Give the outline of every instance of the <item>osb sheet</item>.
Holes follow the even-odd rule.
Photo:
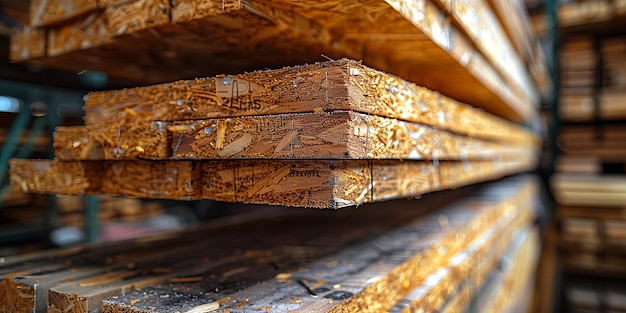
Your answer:
[[[506,175],[530,170],[536,166],[535,160],[515,159],[501,162],[468,162],[382,161],[294,160],[206,161],[202,162],[184,161],[149,161],[145,160],[89,162],[20,160],[12,162],[13,184],[28,192],[68,194],[98,193],[136,197],[174,199],[180,200],[211,199],[221,201],[323,208],[337,208],[384,200],[419,196],[425,193],[498,178]],[[102,168],[89,176],[80,170],[90,164]],[[56,183],[58,179],[63,179],[63,184]]]
[[[102,160],[126,158],[166,159],[170,156],[170,146],[166,122],[144,122],[142,123],[129,123],[122,126],[58,126],[54,133],[54,147],[55,157],[60,160]]]
[[[88,96],[85,105],[86,124],[117,123],[127,121],[161,120],[165,121],[303,112],[318,112],[338,110],[351,110],[420,123],[474,137],[521,142],[537,142],[535,136],[528,130],[435,92],[408,82],[398,77],[369,68],[355,61],[343,59],[335,61],[227,76],[191,80],[115,91],[95,92]]]
[[[96,0],[34,0],[30,2],[30,10],[31,16],[30,21],[30,25],[38,27],[50,25],[64,21],[90,11],[96,10],[98,7]]]
[[[233,159],[238,158],[307,159],[390,159],[445,160],[495,160],[505,156],[525,155],[531,158],[537,151],[532,145],[508,145],[461,136],[420,124],[358,113],[343,111],[335,111],[327,113],[309,113],[268,115],[252,117],[205,120],[183,123],[175,123],[168,128],[171,132],[171,145],[172,157],[178,159]]]
[[[103,163],[102,184],[102,194],[121,195],[133,197],[185,200],[201,199],[201,191],[200,166],[198,163],[189,161],[167,162],[157,161],[106,161]]]
[[[81,19],[67,22],[62,24],[48,27],[47,52],[47,56],[53,57],[77,50],[84,50],[95,46],[99,46],[111,42],[107,34],[107,22],[103,11],[99,10],[90,13]]]
[[[108,37],[111,38],[125,34],[155,27],[161,25],[169,24],[170,5],[168,0],[133,0],[114,4],[107,6],[105,10],[105,14],[107,25]]]
[[[46,55],[46,30],[42,29],[28,27],[24,27],[22,30],[13,32],[11,36],[10,53],[9,57],[13,61],[18,61],[41,57]]]
[[[95,177],[99,177],[100,163],[96,162],[59,162],[51,160],[34,160],[13,159],[9,160],[11,187],[25,192],[36,193],[53,193],[67,195],[80,195],[101,192],[101,183],[99,179],[92,179]]]

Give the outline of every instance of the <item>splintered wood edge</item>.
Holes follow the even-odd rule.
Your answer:
[[[125,121],[147,121],[236,117],[256,115],[343,110],[350,110],[424,124],[473,137],[510,141],[533,142],[538,143],[538,139],[531,131],[500,118],[406,81],[396,76],[371,69],[355,61],[344,59],[336,61],[241,74],[235,77],[242,83],[257,87],[251,92],[237,97],[219,96],[217,86],[224,78],[219,77],[176,82],[114,91],[96,92],[90,94],[85,102],[86,120],[87,125],[114,123]],[[329,85],[329,76],[333,79]],[[305,87],[306,93],[300,91]],[[297,94],[296,98],[289,96]],[[239,108],[245,104],[245,109]]]

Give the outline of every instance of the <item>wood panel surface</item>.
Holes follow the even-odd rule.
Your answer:
[[[457,187],[529,170],[537,164],[535,160],[522,158],[494,162],[490,161],[465,161],[461,162],[445,161],[357,160],[291,160],[177,161],[87,161],[11,160],[12,187],[28,192],[65,194],[70,195],[95,194],[122,195],[136,197],[176,199],[180,200],[211,199],[222,201],[308,207],[335,208],[406,197],[418,197],[423,193]],[[85,169],[98,168],[97,172],[86,174]]]

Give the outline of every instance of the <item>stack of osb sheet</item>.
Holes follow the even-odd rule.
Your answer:
[[[541,91],[546,95],[551,90],[543,56],[535,35],[530,29],[527,14],[520,2],[476,0],[455,2],[443,0],[413,1],[402,0],[386,1],[378,0],[322,1],[264,0],[259,1],[219,0],[202,1],[196,0],[38,0],[31,4],[31,24],[13,36],[11,50],[12,60],[79,72],[88,70],[105,72],[112,77],[143,85],[213,75],[287,66],[324,60],[322,55],[335,59],[346,57],[363,61],[367,65],[396,75],[511,120],[527,121],[536,117]]]

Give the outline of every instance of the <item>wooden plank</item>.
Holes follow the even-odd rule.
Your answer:
[[[618,145],[626,140],[626,127],[619,125],[610,125],[604,124],[602,125],[580,125],[572,126],[572,125],[563,127],[558,137],[559,145],[566,150],[589,147],[599,146],[605,143],[609,144]]]
[[[593,88],[596,84],[596,69],[592,70],[579,70],[561,71],[561,84],[562,88]]]
[[[110,126],[97,126],[57,127],[54,139],[55,156],[60,160],[101,160],[142,158],[155,159],[290,159],[406,159],[429,160],[492,160],[524,155],[530,158],[538,151],[533,145],[512,145],[480,140],[457,135],[420,124],[348,111],[333,111],[317,113],[301,113],[266,115],[250,117],[211,119],[188,122],[176,122],[171,124],[160,122],[143,122]]]
[[[514,184],[505,189],[495,188],[485,193],[478,193],[476,198],[445,208],[416,221],[337,251],[328,257],[320,258],[300,266],[296,269],[282,271],[273,278],[241,291],[232,291],[233,287],[217,290],[215,279],[196,283],[165,285],[133,292],[106,300],[103,305],[103,312],[141,312],[152,309],[158,312],[180,311],[184,312],[200,305],[231,312],[247,312],[253,310],[290,311],[345,312],[349,311],[372,312],[386,311],[407,292],[419,285],[443,263],[450,262],[473,242],[480,247],[486,247],[480,238],[482,231],[495,224],[501,230],[494,233],[513,231],[505,225],[515,229],[529,222],[528,200],[532,198],[534,188],[524,184],[518,185]],[[224,277],[222,282],[237,288],[235,282],[250,275],[247,268]],[[226,273],[209,271],[218,277]],[[446,218],[446,226],[442,227],[442,216]],[[199,294],[203,289],[216,291]],[[448,249],[436,251],[442,245]],[[507,236],[493,236],[494,240]],[[176,297],[171,301],[161,300]],[[182,297],[190,300],[180,301]]]
[[[614,207],[622,207],[626,205],[626,178],[622,175],[594,175],[572,174],[556,174],[551,177],[551,187],[558,202],[563,205],[574,206],[591,206]]]
[[[622,119],[626,117],[626,107],[623,105],[626,101],[626,90],[622,89],[603,89],[600,94],[599,105],[599,116],[600,118],[609,120]]]
[[[166,0],[130,0],[128,1],[117,1],[106,6],[105,15],[107,23],[107,30],[109,38],[152,28],[157,26],[170,24],[170,2]]]
[[[559,101],[559,105],[558,109],[559,115],[563,120],[572,121],[584,121],[592,119],[595,115],[594,100],[592,94],[568,95],[567,94],[560,97]]]
[[[102,10],[89,12],[84,18],[77,20],[72,20],[62,24],[51,26],[46,28],[47,32],[47,42],[46,55],[52,57],[65,54],[69,52],[81,49],[87,49],[94,46],[100,46],[111,42],[103,35],[107,30],[107,21]]]
[[[12,159],[10,162],[10,169],[11,185],[16,187],[24,191],[45,191],[47,193],[55,193],[67,195],[79,195],[88,194],[101,189],[101,181],[93,178],[99,176],[101,165],[97,163],[61,162],[39,161],[30,160]]]
[[[591,50],[582,50],[580,51],[565,51],[560,54],[560,63],[562,71],[583,70],[596,70],[599,62],[598,55],[595,51]]]
[[[512,146],[493,143],[455,135],[423,125],[359,113],[340,111],[327,113],[306,113],[200,121],[189,123],[175,123],[172,127],[172,157],[184,159],[256,158],[289,159],[392,159],[459,160],[487,160],[519,154],[532,154],[532,146]]]
[[[560,24],[564,27],[569,27],[584,24],[609,20],[612,15],[611,6],[609,1],[601,0],[599,1],[588,1],[566,4],[559,6],[557,13]]]
[[[562,206],[558,206],[556,210],[556,214],[558,219],[569,218],[582,218],[602,220],[614,219],[618,220],[622,220],[626,219],[626,208],[620,208],[616,207],[612,208],[594,207],[582,207]]]
[[[30,5],[30,25],[32,26],[39,27],[58,23],[97,9],[98,8],[98,4],[96,0],[33,0]]]
[[[487,2],[482,0],[459,0],[455,1],[443,0],[435,0],[434,2],[443,7],[448,15],[451,15],[453,20],[460,25],[460,29],[468,35],[469,41],[473,43],[508,84],[512,88],[517,89],[516,92],[525,95],[534,103],[539,102],[537,88],[531,80],[528,71],[519,55],[508,38],[500,22]],[[508,14],[510,16],[515,15],[515,11]]]
[[[266,71],[259,71],[231,76],[191,80],[123,90],[91,93],[85,103],[86,125],[99,124],[115,121],[167,121],[291,113],[349,110],[420,123],[473,137],[490,138],[512,142],[532,142],[537,140],[529,131],[449,98],[391,75],[366,67],[359,62],[343,59],[341,60]]]
[[[327,208],[335,208],[403,197],[416,197],[427,192],[457,187],[482,181],[490,180],[510,174],[529,170],[534,167],[536,161],[527,159],[513,159],[495,162],[487,161],[444,162],[406,161],[395,160],[383,161],[292,160],[208,161],[199,162],[187,161],[107,161],[65,162],[46,160],[14,160],[10,162],[12,174],[12,186],[30,192],[66,194],[92,194],[96,193],[137,197],[177,199],[183,200],[207,198],[222,201]],[[79,179],[84,185],[61,186],[55,181],[60,177],[69,183]],[[91,164],[102,169],[92,175],[84,175],[83,169]],[[40,177],[53,178],[49,180],[37,179]]]
[[[454,307],[464,311],[469,305],[471,298],[479,290],[506,250],[513,240],[513,233],[523,227],[525,222],[518,221],[501,229],[501,234],[493,227],[486,229],[466,248],[451,259],[449,263],[441,266],[437,271],[425,279],[422,285],[410,291],[388,311],[395,313],[421,310],[425,312],[448,312]],[[489,238],[493,236],[497,238]]]
[[[536,269],[540,251],[540,246],[539,233],[535,228],[522,233],[518,239],[507,252],[506,258],[508,261],[501,263],[502,270],[493,274],[486,291],[475,300],[476,308],[478,312],[513,312],[517,310],[524,311],[529,307],[528,298],[524,297],[524,292],[528,286],[534,283],[533,275]]]
[[[602,162],[598,158],[589,156],[582,156],[578,157],[572,156],[566,156],[564,155],[559,157],[556,163],[556,171],[562,173],[568,173],[591,174],[602,174]]]
[[[100,160],[143,157],[141,158],[163,159],[168,158],[171,154],[166,122],[136,122],[113,127],[101,126],[78,126],[72,127],[62,126],[56,127],[54,134],[54,147],[55,157],[60,160]]]
[[[525,3],[519,0],[507,1],[500,1],[488,0],[489,3],[507,35],[508,39],[515,48],[519,56],[531,62],[535,59],[534,42],[536,37],[532,25]]]
[[[16,61],[42,57],[46,55],[46,30],[28,27],[24,27],[22,30],[13,32],[11,36],[11,41],[9,53],[10,59]]]
[[[536,113],[536,97],[513,90],[463,36],[456,27],[447,23],[441,11],[431,2],[396,1],[389,4],[383,1],[372,1],[353,3],[330,1],[312,7],[306,3],[294,3],[283,1],[265,1],[252,4],[233,1],[213,1],[199,6],[195,1],[177,1],[171,9],[174,23],[166,25],[148,18],[138,22],[146,29],[115,37],[106,36],[101,45],[53,57],[31,58],[32,63],[72,70],[100,70],[121,78],[137,80],[145,84],[218,73],[231,72],[317,61],[322,53],[335,57],[345,56],[363,60],[367,64],[398,75],[409,80],[442,92],[457,99],[483,108],[495,114],[517,121],[527,120]],[[111,62],[140,71],[121,71],[110,66]],[[379,29],[376,33],[371,33],[371,23],[375,20]],[[229,7],[223,12],[218,12],[223,2]],[[198,8],[199,12],[189,15],[190,8]],[[116,30],[131,29],[119,25]],[[174,67],[181,69],[177,71],[165,71]],[[464,82],[450,85],[449,81]],[[428,15],[428,21],[419,18]],[[144,56],[138,64],[138,56]],[[128,17],[139,15],[121,14]],[[148,12],[140,16],[151,16]]]
[[[556,301],[556,293],[555,289],[556,284],[561,278],[560,270],[557,270],[559,265],[558,235],[556,227],[554,224],[547,227],[541,239],[541,250],[537,267],[538,268],[535,274],[536,281],[534,287],[532,305],[526,312],[546,313],[553,312]],[[562,208],[556,208],[558,212]]]

